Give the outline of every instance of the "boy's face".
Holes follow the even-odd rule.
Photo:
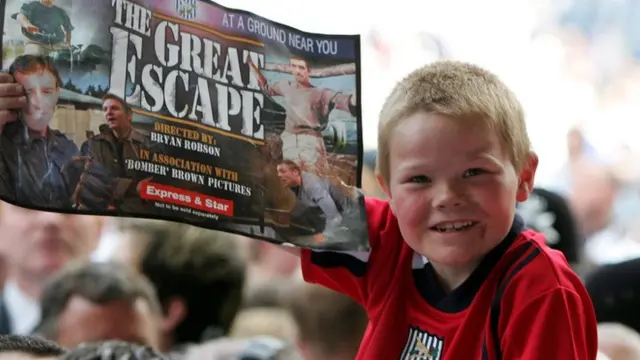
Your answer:
[[[383,184],[403,236],[407,244],[434,264],[450,267],[462,267],[473,266],[506,236],[514,219],[516,201],[525,201],[531,190],[537,162],[535,155],[531,155],[524,170],[517,174],[507,152],[503,151],[499,137],[479,119],[459,120],[436,114],[418,112],[399,123],[390,138],[390,175],[388,184]]]

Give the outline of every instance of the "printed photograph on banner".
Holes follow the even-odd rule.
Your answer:
[[[229,9],[204,0],[7,0],[3,2],[2,71],[11,73],[26,90],[29,105],[19,113],[19,121],[7,124],[0,135],[0,199],[16,205],[40,210],[116,216],[142,217],[172,220],[302,247],[329,249],[367,249],[368,241],[364,203],[358,184],[362,151],[361,126],[359,36],[306,33],[241,10]]]

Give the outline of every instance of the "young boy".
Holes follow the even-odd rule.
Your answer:
[[[531,192],[538,161],[531,149],[521,105],[511,91],[494,75],[473,65],[446,61],[426,66],[415,71],[398,84],[386,101],[380,115],[377,168],[379,181],[389,200],[366,199],[371,251],[364,253],[301,251],[302,269],[306,281],[319,284],[351,296],[367,310],[370,322],[357,358],[364,360],[458,360],[465,359],[546,360],[594,360],[597,355],[597,331],[594,310],[586,290],[561,253],[547,247],[542,235],[524,228],[523,223],[515,214],[516,202],[525,201]]]

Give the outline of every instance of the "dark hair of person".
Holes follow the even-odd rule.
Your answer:
[[[291,292],[290,310],[298,327],[299,337],[302,341],[312,344],[320,351],[327,356],[340,353],[350,352],[355,357],[368,323],[368,318],[364,309],[352,299],[344,295],[320,286],[306,283],[299,283]]]
[[[62,87],[62,81],[57,69],[49,57],[40,55],[22,55],[17,57],[11,65],[9,69],[10,74],[14,75],[17,73],[22,73],[29,74],[45,70],[50,72],[54,77],[58,87]]]
[[[104,134],[109,132],[110,130],[110,128],[108,124],[101,124],[98,129],[100,134]]]
[[[103,103],[107,100],[113,100],[118,102],[122,107],[124,111],[128,114],[132,113],[132,110],[128,103],[127,104],[125,100],[118,96],[110,93],[108,93],[103,96]]]
[[[73,264],[65,268],[46,285],[43,291],[40,302],[42,311],[41,318],[35,332],[49,339],[55,339],[57,335],[59,318],[65,310],[68,303],[74,296],[78,296],[96,304],[106,304],[117,301],[123,301],[134,302],[139,299],[144,299],[155,313],[161,314],[161,310],[153,287],[148,280],[123,265],[114,263],[84,263],[82,264]]]
[[[166,309],[172,300],[178,298],[185,302],[187,309],[187,315],[178,325],[174,334],[174,344],[179,345],[193,343],[226,335],[241,305],[244,287],[246,270],[246,260],[240,250],[237,235],[211,230],[174,222],[133,219],[120,219],[116,224],[119,232],[129,232],[140,235],[146,242],[141,251],[140,270],[154,284],[161,304]]]
[[[301,171],[300,167],[293,161],[287,159],[285,160],[280,161],[278,165],[283,165],[287,166],[290,170],[297,171],[299,174]]]

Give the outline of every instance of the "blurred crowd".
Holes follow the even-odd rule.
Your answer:
[[[299,259],[272,244],[173,222],[139,219],[107,218],[39,212],[1,203],[0,208],[0,251],[2,255],[3,287],[0,297],[0,334],[33,335],[49,340],[66,349],[77,349],[80,344],[119,339],[100,346],[124,347],[133,352],[136,346],[149,347],[148,356],[162,355],[177,359],[353,359],[368,321],[364,311],[350,299],[326,289],[304,283],[299,272]]]

